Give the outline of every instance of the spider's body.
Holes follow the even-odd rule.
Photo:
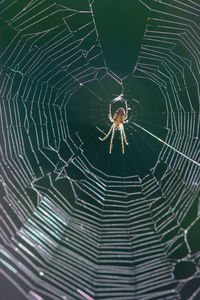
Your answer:
[[[121,139],[122,145],[122,152],[124,155],[124,140],[127,146],[128,145],[124,129],[123,123],[126,123],[128,118],[128,111],[129,109],[126,102],[125,101],[126,108],[126,112],[125,109],[121,107],[117,109],[112,118],[111,109],[111,104],[109,107],[109,116],[108,114],[111,123],[113,123],[110,129],[104,138],[98,138],[102,141],[104,141],[110,134],[112,130],[112,132],[110,144],[109,153],[111,154],[113,138],[114,138],[114,134],[115,130],[120,130]]]
[[[119,130],[120,130],[120,125],[124,123],[126,117],[126,113],[124,109],[124,108],[121,107],[117,109],[114,114],[113,118],[114,124],[115,122],[115,128]]]

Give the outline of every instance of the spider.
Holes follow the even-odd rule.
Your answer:
[[[108,114],[111,123],[113,123],[110,129],[103,139],[99,137],[100,140],[103,141],[106,139],[107,139],[111,132],[112,132],[110,144],[109,153],[111,154],[114,135],[115,130],[120,130],[121,139],[122,147],[122,152],[124,155],[124,140],[127,146],[128,145],[124,129],[123,123],[127,123],[128,121],[128,111],[129,109],[127,103],[125,102],[126,111],[123,107],[121,107],[117,109],[112,118],[111,109],[111,105],[110,103],[109,110],[109,116]]]

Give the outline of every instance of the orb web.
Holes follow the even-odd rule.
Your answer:
[[[0,2],[0,34],[2,38],[0,54],[1,81],[0,85],[1,133],[1,175],[0,180],[1,196],[0,241],[1,280],[0,295],[7,299],[35,299],[39,300],[58,299],[139,299],[143,300],[162,299],[196,299],[200,298],[199,279],[199,250],[198,236],[200,228],[199,207],[199,7],[198,1],[171,1],[141,0],[136,3],[143,8],[148,16],[144,21],[144,32],[140,42],[135,66],[130,64],[130,71],[117,72],[108,62],[108,55],[98,19],[99,1],[5,1]],[[113,109],[123,105],[126,100],[129,107],[129,121],[124,127],[129,145],[125,147],[125,155],[121,153],[120,137],[116,133],[111,156],[109,152],[109,139],[103,143],[97,138],[108,131],[111,125],[108,118],[109,103]],[[109,10],[110,23],[112,27],[112,16]],[[135,39],[129,32],[128,40]],[[117,8],[113,4],[113,15]],[[136,4],[132,4],[133,14]],[[113,48],[111,57],[116,54]]]

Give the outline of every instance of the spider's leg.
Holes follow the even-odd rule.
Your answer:
[[[128,107],[127,101],[125,99],[125,105],[126,111],[125,122],[128,118],[128,111],[132,108]],[[127,120],[127,122],[128,122],[128,121]]]
[[[113,122],[113,124],[108,132],[105,137],[101,138],[99,137],[100,140],[103,141],[110,135],[112,128],[113,130],[114,124]]]
[[[127,101],[125,101],[126,115],[125,120],[128,119],[128,110],[129,110],[128,106]]]
[[[123,127],[121,127],[120,130],[121,139],[122,147],[122,152],[124,155],[124,145],[123,132]]]
[[[122,126],[122,131],[125,143],[126,143],[127,146],[128,144],[128,142],[127,142],[125,133],[123,125]]]
[[[111,154],[112,149],[113,137],[114,139],[115,126],[113,126],[111,138],[110,144],[109,153]],[[112,124],[115,125],[115,124],[116,123]]]
[[[111,103],[109,106],[109,116],[108,114],[110,121],[111,122],[113,123],[114,121],[112,117],[111,110]]]

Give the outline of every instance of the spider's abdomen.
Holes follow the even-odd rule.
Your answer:
[[[113,119],[115,123],[115,128],[118,129],[119,129],[121,124],[123,124],[123,123],[125,119],[126,114],[124,108],[120,107],[121,108],[118,108],[114,114]]]

